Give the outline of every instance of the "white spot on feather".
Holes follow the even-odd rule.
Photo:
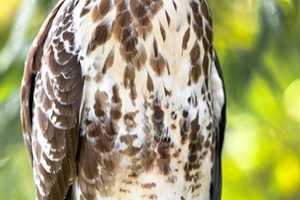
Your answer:
[[[224,91],[223,88],[223,84],[221,79],[218,73],[214,62],[213,62],[211,74],[211,86],[213,101],[213,109],[216,117],[219,118],[220,118],[221,112],[224,105],[225,99]]]

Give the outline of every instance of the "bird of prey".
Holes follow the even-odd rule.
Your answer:
[[[87,199],[112,199],[145,200],[149,199],[168,200],[209,200],[221,199],[221,154],[225,125],[225,97],[224,84],[217,56],[213,46],[213,34],[211,14],[207,0],[60,0],[44,23],[33,43],[26,61],[21,90],[21,113],[23,133],[26,146],[30,156],[36,192],[36,200]]]

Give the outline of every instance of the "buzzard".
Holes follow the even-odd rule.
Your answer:
[[[213,45],[212,17],[207,0],[61,0],[49,15],[33,43],[26,61],[21,90],[21,113],[23,133],[32,166],[37,200],[83,199],[153,199],[178,200],[189,199],[212,200],[220,199],[221,191],[221,154],[225,125],[225,90],[219,63]]]

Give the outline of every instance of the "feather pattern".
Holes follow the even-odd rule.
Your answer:
[[[25,139],[32,161],[33,172],[35,181],[37,199],[64,199],[67,195],[69,186],[72,182],[76,172],[76,164],[75,159],[77,150],[79,133],[79,110],[82,96],[83,82],[80,63],[78,61],[78,51],[74,43],[74,30],[72,30],[72,12],[77,2],[68,3],[65,1],[61,1],[49,16],[34,43],[26,62],[22,88],[22,114],[23,130]]]
[[[24,138],[31,159],[36,189],[37,199],[184,199],[218,200],[221,195],[221,155],[225,126],[225,90],[219,62],[213,47],[212,24],[211,15],[207,0],[61,0],[51,13],[41,29],[31,49],[26,62],[21,92],[22,104],[21,110]]]

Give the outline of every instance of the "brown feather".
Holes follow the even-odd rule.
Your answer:
[[[32,162],[31,142],[32,126],[32,122],[31,107],[32,109],[31,97],[33,94],[33,89],[34,77],[36,70],[38,70],[40,66],[42,50],[42,44],[44,43],[47,33],[51,26],[53,20],[57,12],[61,6],[64,2],[64,0],[61,0],[49,15],[43,24],[35,40],[37,42],[31,48],[28,55],[26,60],[25,65],[22,83],[21,90],[21,117],[23,134],[25,142],[28,152],[30,156],[31,164]]]
[[[83,80],[81,76],[81,69],[80,65],[77,61],[77,55],[65,51],[61,42],[67,43],[72,51],[74,40],[74,33],[66,32],[58,26],[56,34],[60,35],[62,41],[55,40],[52,47],[48,41],[53,35],[47,33],[57,17],[58,10],[63,9],[65,10],[62,17],[63,27],[67,28],[71,25],[72,17],[65,15],[75,7],[71,4],[67,6],[64,1],[60,1],[47,19],[40,31],[36,39],[36,43],[32,46],[26,62],[21,92],[22,107],[21,105],[23,132],[29,153],[34,155],[31,159],[36,183],[39,182],[39,186],[37,186],[37,199],[64,199],[68,192],[70,182],[75,174],[76,169],[75,160],[78,138],[78,115],[81,99],[81,92],[83,88]],[[43,137],[50,148],[50,152],[44,151],[45,146],[41,147],[37,137]],[[42,69],[43,48],[47,49],[45,64]],[[32,125],[32,115],[37,119],[37,123]],[[40,70],[47,70],[43,78]],[[55,59],[54,53],[57,53],[59,60]],[[53,110],[54,105],[60,111]],[[61,130],[65,127],[69,128],[64,131]],[[74,85],[74,79],[78,82]],[[38,75],[34,79],[34,74]],[[69,108],[67,113],[65,108]],[[50,116],[51,109],[53,114]],[[34,94],[34,98],[30,98]]]

